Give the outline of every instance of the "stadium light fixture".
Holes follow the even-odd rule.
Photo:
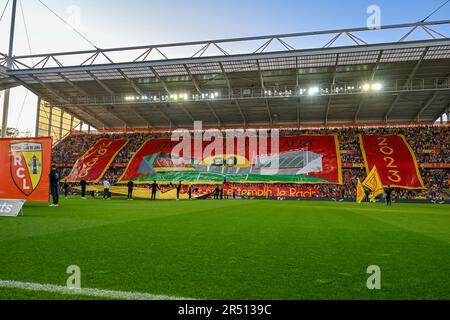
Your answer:
[[[125,99],[127,101],[132,101],[139,100],[139,97],[131,96],[126,96]]]
[[[363,83],[362,90],[366,92],[370,90],[371,89],[371,85],[369,83],[365,83],[364,85]]]
[[[213,92],[209,95],[210,97],[210,99],[214,99],[219,97],[219,93],[217,92]],[[207,96],[208,98],[208,93]]]
[[[312,96],[313,95],[315,95],[319,93],[319,87],[315,86],[317,87],[312,87],[308,89],[308,94]]]
[[[374,83],[372,86],[372,90],[374,91],[378,91],[382,90],[383,87],[381,83]]]

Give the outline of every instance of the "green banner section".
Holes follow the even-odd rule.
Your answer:
[[[184,183],[188,182],[193,183],[212,183],[221,184],[226,180],[227,182],[246,183],[288,183],[311,184],[331,183],[330,181],[314,177],[302,175],[270,175],[248,174],[222,174],[207,172],[165,172],[163,173],[158,173],[143,177],[132,179],[137,183],[152,183],[153,181],[162,182],[171,182],[175,183],[181,181]]]

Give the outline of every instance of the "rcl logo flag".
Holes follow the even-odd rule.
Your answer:
[[[11,174],[14,182],[18,189],[26,196],[30,196],[38,186],[42,177],[42,169],[43,147],[41,143],[31,142],[25,142],[23,143],[15,143],[10,145],[10,152],[11,160],[10,158]]]
[[[52,138],[36,138],[34,139],[0,139],[0,198],[7,199],[21,199],[29,201],[34,201],[47,202],[49,197],[49,176],[51,164],[51,156]]]

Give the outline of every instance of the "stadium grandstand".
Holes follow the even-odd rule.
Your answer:
[[[427,190],[404,190],[398,195],[405,199],[447,200],[449,196],[450,163],[448,126],[450,99],[450,41],[437,29],[450,25],[450,20],[385,26],[379,29],[359,28],[180,43],[19,56],[10,59],[4,54],[0,60],[10,68],[1,67],[1,88],[23,85],[39,97],[36,136],[52,136],[54,140],[54,159],[67,175],[77,160],[102,137],[128,138],[132,141],[123,149],[107,171],[105,177],[116,182],[136,152],[147,139],[168,138],[173,129],[193,127],[194,121],[202,121],[204,127],[221,129],[279,128],[285,136],[300,134],[335,134],[339,136],[344,180],[343,186],[320,185],[315,196],[322,198],[351,198],[355,196],[356,177],[364,178],[364,163],[358,141],[359,133],[386,134],[403,133],[416,154]],[[385,33],[384,38],[389,38],[392,31],[405,33],[401,38],[386,43],[369,43],[363,39],[371,33]],[[308,36],[316,46],[306,48],[296,45]]]
[[[4,81],[10,85],[23,85],[40,97],[38,120],[36,126],[39,135],[52,135],[57,142],[69,131],[81,123],[98,130],[168,129],[193,126],[193,120],[201,120],[205,126],[214,127],[283,126],[386,123],[412,122],[433,123],[449,110],[449,69],[450,49],[448,39],[432,28],[450,24],[450,20],[401,25],[385,26],[378,30],[362,28],[232,39],[226,39],[114,49],[99,49],[76,52],[43,54],[15,57]],[[366,33],[381,32],[397,34],[399,30],[407,30],[400,41],[370,44],[363,40]],[[316,48],[298,48],[292,46],[306,38],[314,38],[307,43],[318,43]],[[417,40],[416,29],[427,31],[418,36],[432,38]],[[236,48],[238,53],[232,52],[228,47]],[[407,41],[412,34],[416,35],[413,40]],[[133,60],[123,61],[123,56]]]
[[[317,190],[313,197],[327,199],[341,199],[354,200],[356,193],[356,186],[357,178],[364,180],[366,175],[364,163],[359,144],[358,135],[362,133],[367,134],[404,134],[411,145],[417,157],[426,188],[425,190],[397,190],[397,200],[425,200],[437,202],[449,200],[450,161],[449,150],[450,144],[448,127],[439,125],[431,126],[424,126],[412,124],[394,127],[370,126],[335,128],[285,129],[280,133],[284,136],[293,136],[307,134],[338,134],[340,143],[343,173],[343,185],[327,185],[319,184],[315,186],[310,186]],[[74,133],[55,146],[53,154],[54,160],[59,164],[64,176],[69,175],[75,162],[84,154],[98,141],[103,138],[114,139],[127,138],[131,141],[118,155],[106,173],[104,178],[115,183],[119,180],[133,156],[145,141],[153,139],[170,139],[170,132],[144,133],[121,132],[123,133]]]

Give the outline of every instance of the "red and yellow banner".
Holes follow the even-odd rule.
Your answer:
[[[224,188],[224,196],[229,197],[233,197],[234,193],[238,197],[247,197],[268,198],[272,197],[283,198],[314,198],[319,192],[318,188],[314,188],[295,186],[288,187],[286,186],[280,186],[272,184],[263,186],[258,186],[241,184],[234,186],[226,185]],[[198,185],[193,188],[196,195],[204,195],[214,193],[216,186],[206,185]],[[183,192],[187,193],[187,187],[184,187]]]
[[[291,186],[289,187],[273,185],[259,186],[242,184],[236,186],[226,185],[224,188],[224,197],[228,198],[239,197],[262,198],[313,198],[317,196],[320,191],[316,188],[298,186]],[[157,191],[157,200],[175,200],[177,197],[177,193],[176,186],[160,185],[160,190]],[[201,198],[205,196],[213,194],[216,188],[216,185],[192,185],[192,198]],[[135,187],[133,191],[133,197],[137,199],[150,199],[151,192],[149,188],[139,187]],[[128,188],[125,186],[113,186],[110,190],[113,194],[124,195],[128,195]],[[188,193],[189,185],[183,185],[180,191],[180,199],[183,200],[189,199]],[[103,192],[103,186],[93,185],[95,186],[88,186],[87,191]],[[77,186],[75,189],[80,190]]]
[[[125,139],[111,140],[113,139],[101,139],[77,161],[68,177],[66,178],[67,182],[78,182],[82,180],[93,183],[99,182],[111,164],[118,154],[125,146],[129,140]]]
[[[388,135],[384,136],[378,135],[360,135],[360,143],[368,175],[376,165],[376,167],[384,187],[389,186],[398,188],[413,189],[424,189],[424,185],[420,174],[415,154],[403,135]]]
[[[315,135],[305,135],[303,136],[283,137],[279,138],[277,152],[270,149],[263,150],[262,142],[258,140],[258,146],[254,148],[248,137],[243,143],[234,138],[224,138],[222,143],[193,140],[188,141],[186,149],[191,151],[189,155],[184,154],[178,155],[173,151],[179,148],[181,142],[164,139],[148,140],[136,153],[119,180],[120,184],[130,180],[143,184],[155,181],[162,183],[184,181],[182,182],[209,184],[220,184],[226,181],[238,183],[261,183],[330,184],[342,184],[342,168],[337,136]],[[271,147],[273,141],[269,138],[264,146]],[[228,151],[230,145],[234,145],[233,152]]]
[[[375,165],[371,171],[363,182],[362,185],[367,188],[371,190],[372,194],[371,193],[372,200],[375,200],[377,196],[381,195],[384,193],[384,189],[382,181],[377,169]]]
[[[365,197],[365,191],[360,179],[358,177],[357,179],[357,187],[356,202],[360,204],[361,203],[364,201]]]
[[[51,167],[52,138],[27,138],[25,139],[0,139],[0,175],[1,179],[0,186],[0,199],[15,199],[36,202],[48,202],[50,189],[49,182],[49,175]]]

